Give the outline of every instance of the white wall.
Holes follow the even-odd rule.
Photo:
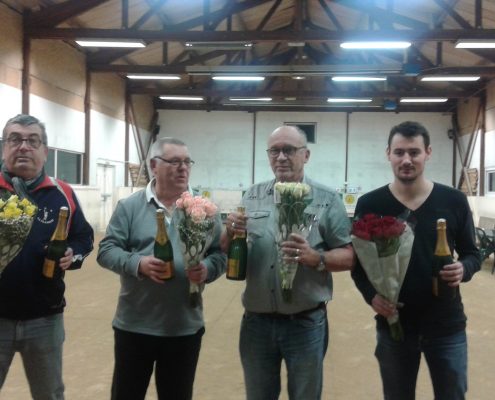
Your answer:
[[[196,163],[191,174],[191,185],[195,187],[226,189],[245,189],[251,185],[252,180],[253,144],[253,114],[242,112],[227,112],[161,111],[159,119],[160,130],[159,137],[171,136],[183,140],[188,146],[192,158]]]
[[[0,83],[0,120],[1,130],[4,127],[7,120],[20,113],[20,107],[22,100],[20,91],[16,89],[11,86]]]
[[[90,116],[92,137],[91,135],[90,154],[90,180],[89,178],[90,185],[97,185],[96,172],[96,166],[98,163],[109,164],[115,166],[115,186],[124,186],[125,180],[125,123],[105,115],[99,112],[92,110]]]
[[[159,120],[161,127],[160,136],[171,136],[183,139],[188,146],[196,163],[191,175],[191,186],[208,187],[212,189],[234,189],[245,188],[251,184],[251,172],[253,168],[253,147],[254,149],[254,183],[272,178],[265,150],[268,135],[277,127],[286,122],[317,122],[316,143],[309,145],[311,157],[305,169],[308,175],[326,185],[336,188],[343,187],[345,179],[346,135],[346,113],[316,113],[260,112],[255,115],[251,113],[220,111],[214,112],[161,110]],[[430,131],[433,154],[428,166],[428,176],[435,181],[451,185],[452,175],[453,141],[447,137],[447,132],[451,125],[451,116],[428,113],[350,113],[349,118],[349,127],[348,186],[361,187],[364,193],[393,179],[385,153],[388,135],[392,126],[407,120],[420,121]]]
[[[84,153],[85,149],[84,137],[85,133],[84,128],[84,115],[83,113],[42,98],[35,95],[30,95],[30,109],[29,113],[43,122],[47,130],[48,142],[49,147],[82,153]]]

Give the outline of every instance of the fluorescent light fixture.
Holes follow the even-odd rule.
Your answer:
[[[163,100],[167,100],[186,101],[203,101],[204,99],[204,97],[196,96],[171,96],[166,95],[158,97]]]
[[[298,99],[295,97],[285,97],[284,100],[287,101],[294,101]]]
[[[400,101],[402,103],[443,103],[448,101],[448,98],[422,98],[419,97],[415,98],[401,98]]]
[[[213,76],[212,78],[213,80],[222,81],[263,81],[265,78],[261,76]]]
[[[124,48],[142,48],[147,46],[143,41],[139,40],[127,40],[93,39],[79,39],[75,41],[79,45],[83,47],[101,47]]]
[[[472,49],[472,48],[483,49],[491,49],[495,48],[495,40],[460,40],[456,42],[455,48]]]
[[[296,76],[292,76],[292,79],[297,80],[303,80],[307,78],[305,76],[297,75]]]
[[[203,49],[229,50],[247,50],[252,49],[253,43],[249,42],[186,42],[185,44],[186,50]]]
[[[421,78],[421,81],[429,82],[450,82],[448,81],[457,82],[469,82],[476,81],[480,79],[480,76],[450,76],[446,75],[442,76],[437,76],[434,75],[430,76],[425,76]]]
[[[239,98],[229,98],[230,101],[256,101],[267,102],[272,101],[272,98],[268,97],[250,97],[252,98],[246,97],[241,97]]]
[[[169,75],[149,74],[129,74],[128,73],[127,78],[131,79],[140,80],[181,80],[180,76],[176,75]]]
[[[345,82],[364,81],[385,81],[387,77],[381,77],[361,76],[334,76],[333,78],[332,76],[332,81],[339,82]]]
[[[357,42],[344,42],[340,44],[340,47],[346,49],[403,49],[407,48],[411,46],[411,42],[403,41],[361,41]]]
[[[370,98],[329,98],[328,97],[327,102],[332,103],[347,103],[354,102],[359,103],[357,102],[368,103],[372,101],[372,99]]]
[[[286,44],[290,47],[303,47],[305,46],[305,42],[289,42]]]

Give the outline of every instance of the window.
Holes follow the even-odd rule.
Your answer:
[[[486,194],[495,196],[495,168],[488,168],[490,169],[486,169],[486,177],[485,182]]]
[[[306,135],[308,144],[309,143],[315,143],[316,127],[316,123],[314,122],[285,122],[284,124],[286,125],[295,126],[302,130]]]
[[[82,184],[82,154],[78,153],[54,149],[49,149],[47,162],[45,164],[45,170],[48,175],[55,177],[71,184]]]

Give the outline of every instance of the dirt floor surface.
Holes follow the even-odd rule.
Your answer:
[[[64,351],[64,376],[67,400],[109,400],[113,364],[113,334],[111,326],[119,288],[119,279],[117,275],[98,266],[95,260],[96,250],[90,256],[82,270],[67,273],[67,306],[65,314],[66,336]],[[325,362],[323,399],[346,400],[381,400],[381,385],[377,364],[373,355],[375,340],[373,313],[363,301],[347,272],[334,274],[334,299],[328,306],[330,326],[330,343]],[[243,311],[240,302],[243,283],[228,281],[223,277],[207,287],[204,297],[206,328],[195,384],[194,400],[245,400],[242,371],[238,354],[238,338],[240,319]],[[469,362],[469,385],[468,400],[494,400],[495,386],[492,367],[495,369],[495,318],[491,315],[495,308],[495,275],[491,274],[493,255],[471,282],[462,285],[462,293],[468,318]],[[31,398],[20,358],[17,354],[0,394],[0,400],[27,400]],[[417,387],[417,400],[429,400],[433,399],[428,373],[423,361]],[[146,400],[156,400],[156,393],[152,382]],[[288,399],[285,384],[280,399]]]

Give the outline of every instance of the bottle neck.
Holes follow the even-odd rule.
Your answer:
[[[67,234],[66,235],[67,219],[67,215],[65,214],[59,214],[59,216],[56,228],[54,233],[52,237],[52,240],[66,240]]]
[[[437,228],[437,240],[436,244],[435,253],[434,254],[438,256],[451,256],[451,254],[449,246],[447,240],[446,229],[444,228]]]
[[[168,237],[165,225],[164,218],[157,217],[157,228],[156,241],[160,244],[164,244],[168,241]]]

